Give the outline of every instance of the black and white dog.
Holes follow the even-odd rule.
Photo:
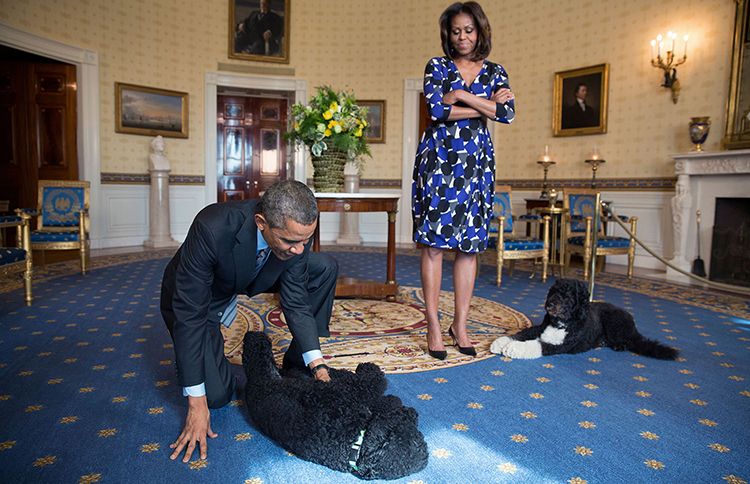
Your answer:
[[[560,279],[549,289],[545,305],[546,314],[541,325],[531,327],[523,330],[511,337],[504,336],[495,340],[490,347],[490,352],[518,359],[532,359],[555,354],[584,352],[597,347],[605,346],[617,351],[628,351],[645,356],[667,360],[675,360],[678,354],[677,350],[644,337],[638,332],[632,315],[626,311],[611,304],[603,302],[589,302],[589,293],[585,282],[571,279]]]

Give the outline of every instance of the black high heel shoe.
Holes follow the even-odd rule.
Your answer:
[[[428,354],[432,357],[439,360],[445,360],[447,356],[447,351],[445,350],[430,350],[428,345]]]
[[[476,351],[474,346],[470,346],[464,347],[458,345],[457,340],[452,330],[452,327],[449,327],[448,333],[453,339],[454,344],[458,349],[458,351],[462,354],[474,357],[478,356],[477,355]]]

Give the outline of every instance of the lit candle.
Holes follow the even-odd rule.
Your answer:
[[[599,156],[598,149],[596,145],[594,145],[589,159],[594,160],[599,160]]]
[[[668,38],[672,39],[671,40],[671,52],[674,53],[674,46],[676,35],[676,34],[670,31],[669,33],[668,31]]]
[[[685,57],[686,59],[687,53],[687,47],[689,35],[685,35],[684,38],[684,50],[683,57]]]
[[[544,154],[541,158],[541,161],[547,162],[550,161],[549,150],[549,149],[548,145],[545,145],[545,150]]]
[[[662,45],[663,47],[662,40],[663,38],[661,34],[658,34],[656,38],[656,42],[658,47],[657,56],[658,57],[660,57],[661,51]]]

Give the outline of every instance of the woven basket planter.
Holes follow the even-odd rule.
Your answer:
[[[333,149],[328,149],[320,156],[312,156],[313,172],[313,184],[315,192],[344,192],[344,167],[347,161],[347,153]]]

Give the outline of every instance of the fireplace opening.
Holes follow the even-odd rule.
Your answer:
[[[716,198],[715,220],[713,229],[709,280],[741,286],[750,287],[750,198]]]

